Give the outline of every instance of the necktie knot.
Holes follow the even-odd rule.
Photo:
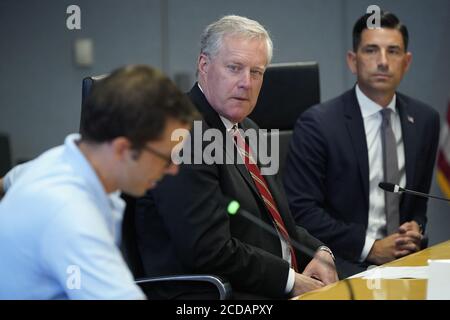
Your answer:
[[[233,136],[234,140],[236,140],[238,138],[239,134],[239,129],[237,124],[234,124],[229,130],[228,132]]]

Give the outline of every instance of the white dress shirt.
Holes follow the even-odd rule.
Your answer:
[[[384,181],[383,157],[381,131],[382,118],[381,111],[384,108],[366,96],[360,89],[358,85],[355,86],[356,96],[361,110],[364,126],[368,151],[369,171],[369,201],[368,224],[364,246],[360,257],[360,261],[364,261],[367,257],[375,241],[386,237],[386,227],[385,200],[384,191],[378,187],[379,183]],[[396,138],[398,162],[400,177],[400,186],[404,187],[406,185],[405,158],[400,118],[396,105],[396,98],[395,94],[391,101],[386,108],[391,109],[391,121],[393,132]]]

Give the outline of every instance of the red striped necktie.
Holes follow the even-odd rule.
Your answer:
[[[235,125],[231,130],[231,133],[234,137],[237,148],[243,159],[246,167],[250,174],[264,202],[266,207],[270,213],[275,226],[278,231],[284,239],[288,246],[291,256],[291,263],[294,270],[298,272],[297,262],[295,252],[291,242],[290,238],[272,195],[264,178],[261,174],[258,166],[252,155],[253,153],[250,147],[246,142]]]

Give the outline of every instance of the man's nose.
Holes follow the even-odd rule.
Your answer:
[[[387,55],[386,50],[380,50],[380,52],[378,58],[378,69],[382,71],[387,71],[389,67]]]
[[[241,77],[239,83],[240,88],[249,89],[251,85],[251,74],[249,69],[248,71],[246,71],[242,72]]]

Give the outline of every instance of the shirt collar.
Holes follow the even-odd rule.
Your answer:
[[[87,180],[89,184],[96,194],[96,196],[106,199],[105,197],[108,197],[109,206],[120,211],[124,208],[124,204],[122,200],[119,195],[121,191],[117,190],[109,194],[106,193],[104,187],[92,166],[80,150],[76,143],[81,139],[80,134],[75,133],[67,136],[64,143],[65,147],[70,159],[73,159],[75,166],[81,175]]]
[[[219,115],[219,116],[223,123],[227,131],[227,132],[231,133],[235,132],[234,131],[238,126],[238,124],[236,123],[231,122],[231,121],[224,117]]]
[[[99,194],[106,194],[105,190],[101,182],[92,166],[78,147],[77,143],[81,138],[80,134],[75,133],[67,136],[64,143],[66,151],[69,155],[69,159],[73,159],[75,163],[77,170],[79,170],[80,175],[84,177],[95,190]]]
[[[197,84],[197,85],[202,93],[204,94],[204,92],[202,88],[199,83],[198,81]]]
[[[357,100],[359,104],[363,118],[366,118],[372,116],[372,115],[377,113],[384,108],[372,100],[363,93],[357,84],[355,88]],[[395,93],[392,99],[386,108],[387,108],[391,109],[393,113],[396,113],[396,96]]]

